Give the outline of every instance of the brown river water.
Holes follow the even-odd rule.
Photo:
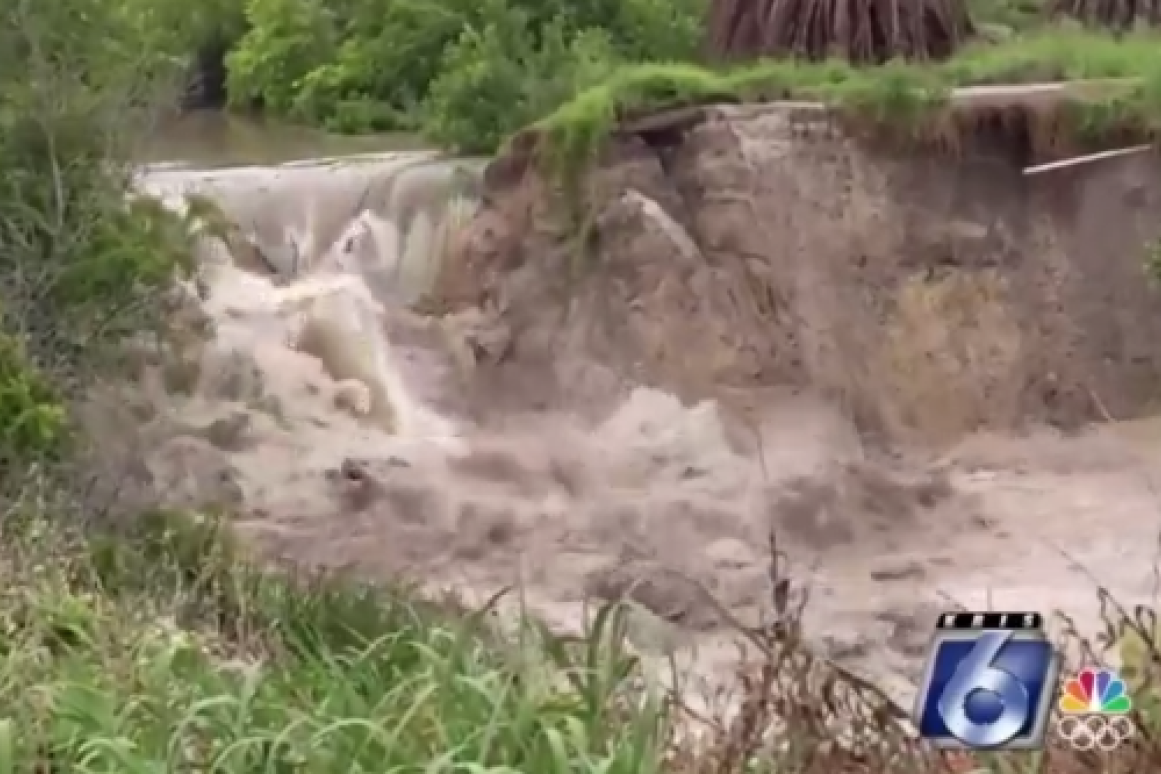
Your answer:
[[[203,168],[249,165],[277,164],[316,158],[394,151],[422,150],[425,146],[419,138],[411,135],[385,135],[351,136],[336,135],[309,128],[290,125],[256,116],[231,115],[215,111],[195,111],[165,120],[156,129],[140,154],[140,160],[147,163],[176,162]]]

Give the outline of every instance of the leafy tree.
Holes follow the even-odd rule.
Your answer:
[[[443,64],[443,53],[453,44],[464,29],[471,28],[488,15],[484,6],[474,0],[454,0],[444,3],[434,3],[429,0],[364,0],[352,15],[348,27],[349,33],[333,60],[317,68],[301,82],[296,114],[337,130],[415,130],[419,123],[418,109]],[[367,108],[368,103],[377,104],[378,108]],[[368,122],[360,125],[360,115]]]
[[[132,31],[129,39],[139,53],[144,52],[161,64],[171,74],[184,74],[198,52],[208,47],[225,49],[233,46],[245,32],[246,20],[242,0],[200,0],[196,3],[161,2],[157,0],[118,0],[109,6],[118,12],[125,29]]]
[[[424,134],[437,143],[464,153],[489,153],[499,146],[514,129],[537,120],[577,91],[606,75],[620,58],[608,34],[599,29],[581,30],[569,42],[565,20],[558,18],[539,30],[539,45],[532,44],[532,17],[516,7],[502,15],[496,14],[482,30],[467,29],[445,54],[441,74],[435,79],[424,107]]]
[[[135,39],[137,28],[124,7],[98,0],[18,0],[0,5],[0,175],[0,429],[0,472],[10,477],[63,459],[71,437],[66,408],[109,368],[127,337],[163,327],[165,293],[177,273],[188,266],[189,251],[182,226],[156,205],[126,203],[133,171],[127,160],[161,82],[169,76],[165,58],[141,50]]]
[[[428,136],[463,150],[492,151],[502,137],[555,106],[592,77],[618,62],[684,60],[693,56],[698,42],[703,0],[584,0],[570,3],[523,0],[351,0],[323,5],[319,0],[247,0],[247,31],[228,58],[230,95],[235,103],[258,101],[274,113],[343,132],[422,129]]]
[[[302,83],[314,70],[334,60],[339,44],[342,22],[337,13],[318,0],[249,0],[245,7],[248,30],[227,58],[228,76],[227,86],[232,102],[239,103],[255,102],[276,113],[293,115]]]

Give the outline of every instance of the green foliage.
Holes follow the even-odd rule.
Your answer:
[[[694,58],[700,41],[705,5],[696,0],[587,0],[557,5],[528,3],[528,10],[539,15],[537,29],[557,22],[566,35],[585,30],[604,30],[610,37],[610,42],[622,58],[635,62],[658,61],[688,61]]]
[[[435,79],[425,104],[425,134],[434,142],[460,152],[486,154],[496,149],[515,128],[529,124],[570,97],[578,87],[591,85],[609,74],[620,57],[610,37],[602,30],[588,29],[568,40],[564,23],[558,19],[540,30],[540,47],[534,46],[530,16],[517,8],[494,16],[482,30],[466,29],[445,54],[442,74]]]
[[[969,11],[975,21],[1000,40],[1020,32],[1026,32],[1044,23],[1045,9],[1043,0],[969,0]]]
[[[494,151],[500,138],[549,110],[620,61],[679,60],[692,56],[697,42],[702,0],[634,0],[555,4],[520,0],[353,0],[325,5],[317,0],[247,0],[245,8],[248,30],[227,58],[231,100],[242,105],[257,102],[276,114],[340,131],[421,130],[434,139],[470,151]]]
[[[16,457],[40,460],[53,460],[63,450],[67,433],[67,424],[60,395],[38,369],[32,365],[18,338],[4,332],[0,337],[0,435],[0,459],[6,463]]]
[[[1142,268],[1146,279],[1153,288],[1161,288],[1161,241],[1157,240],[1153,240],[1145,245],[1145,250]]]
[[[669,717],[660,701],[629,702],[642,671],[625,646],[623,612],[608,607],[593,619],[590,638],[567,642],[529,621],[507,638],[494,636],[492,609],[471,613],[421,600],[408,589],[374,588],[327,579],[295,579],[261,572],[241,560],[216,521],[159,511],[114,538],[62,534],[40,520],[30,520],[19,534],[0,524],[7,583],[0,591],[0,700],[0,771],[183,771],[246,772],[499,771],[559,774],[590,772],[653,774],[662,769]]]
[[[1129,685],[1131,695],[1136,703],[1139,717],[1145,721],[1146,729],[1152,736],[1161,732],[1161,697],[1149,686],[1155,686],[1161,678],[1161,628],[1157,625],[1156,616],[1152,614],[1152,620],[1144,622],[1127,619],[1124,633],[1117,645],[1118,654],[1122,668],[1122,673]]]
[[[487,4],[482,28],[466,28],[443,55],[441,73],[432,84],[424,103],[422,128],[429,139],[462,152],[487,153],[494,151],[508,135],[552,111],[578,92],[606,79],[621,65],[635,62],[688,60],[695,55],[703,7],[697,1],[667,2],[655,0],[632,0],[626,3],[596,0],[559,7],[494,0]]]
[[[243,4],[240,0],[201,0],[196,3],[170,3],[157,0],[120,0],[112,6],[119,11],[125,24],[132,32],[132,39],[140,52],[147,54],[155,73],[163,73],[175,77],[183,74],[196,52],[208,45],[231,45],[243,35],[246,23]],[[167,82],[172,86],[174,82],[171,77]]]
[[[416,130],[420,124],[419,107],[425,98],[430,85],[440,72],[444,52],[464,30],[479,25],[490,5],[469,0],[435,3],[430,0],[379,0],[361,3],[352,13],[343,42],[333,59],[315,68],[298,84],[299,94],[292,116],[324,125],[334,130],[352,131],[381,130]]]
[[[0,256],[0,453],[4,476],[20,475],[25,468],[59,458],[69,437],[64,403],[82,394],[126,337],[160,325],[160,298],[189,257],[184,225],[150,203],[127,204],[126,196],[131,170],[123,160],[154,94],[157,61],[134,46],[135,29],[121,7],[95,0],[47,0],[0,5],[0,169]]]
[[[256,101],[272,112],[293,115],[298,100],[302,81],[317,68],[335,59],[340,35],[340,21],[332,10],[317,0],[249,0],[245,5],[246,18],[249,28],[227,59],[228,69],[227,87],[232,99],[243,103]]]

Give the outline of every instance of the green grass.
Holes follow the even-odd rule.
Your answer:
[[[634,664],[610,636],[597,636],[576,647],[529,626],[524,644],[490,636],[480,614],[458,615],[405,591],[368,588],[338,581],[300,582],[243,568],[216,530],[181,527],[176,516],[156,515],[146,525],[151,535],[75,541],[67,548],[42,523],[5,551],[0,598],[0,774],[37,771],[133,773],[175,772],[356,774],[360,772],[597,772],[645,774],[659,770],[667,725],[661,704],[630,710],[621,697]],[[593,624],[608,633],[615,628],[616,615],[610,609]]]
[[[562,639],[529,622],[503,634],[487,623],[489,608],[473,612],[421,599],[414,591],[260,572],[236,550],[222,521],[178,513],[152,513],[119,533],[83,537],[40,519],[2,526],[0,564],[0,774],[167,774],[172,771],[205,774],[437,774],[830,774],[860,771],[950,774],[939,754],[916,747],[885,713],[871,712],[876,692],[842,672],[823,677],[798,643],[792,616],[781,634],[756,641],[769,654],[741,681],[742,723],[713,729],[706,743],[694,747],[672,735],[681,700],[655,697],[640,689],[640,666],[623,644],[624,620],[612,606],[598,611],[587,638]],[[1019,774],[1087,771],[1066,748],[1041,756],[978,756],[979,771]],[[837,719],[871,734],[879,746],[871,758],[830,744]],[[1104,774],[1150,770],[1161,760],[1161,744],[1150,744]],[[1147,627],[1137,639],[1136,663],[1158,663],[1156,638]],[[1155,694],[1156,671],[1140,668],[1132,677],[1136,696]],[[775,721],[784,728],[776,752],[764,740]],[[1155,729],[1156,716],[1137,713],[1137,720]]]
[[[997,44],[970,46],[949,61],[936,64],[891,63],[877,68],[855,68],[844,62],[807,63],[790,61],[768,61],[736,69],[712,70],[688,64],[644,64],[624,67],[603,83],[581,93],[531,128],[543,133],[550,168],[565,178],[574,177],[620,119],[672,107],[716,102],[746,102],[798,99],[822,102],[858,118],[885,126],[910,130],[939,112],[956,87],[1065,80],[1131,78],[1140,82],[1075,109],[1077,132],[1100,132],[1126,126],[1151,135],[1161,124],[1161,34],[1144,32],[1118,38],[1102,33],[1061,28],[1043,30]]]

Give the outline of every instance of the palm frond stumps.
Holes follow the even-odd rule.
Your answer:
[[[963,0],[715,0],[710,10],[707,34],[707,54],[716,60],[745,61],[765,57],[791,56],[812,60],[839,58],[858,64],[879,64],[895,58],[924,61],[945,59],[975,33]]]

